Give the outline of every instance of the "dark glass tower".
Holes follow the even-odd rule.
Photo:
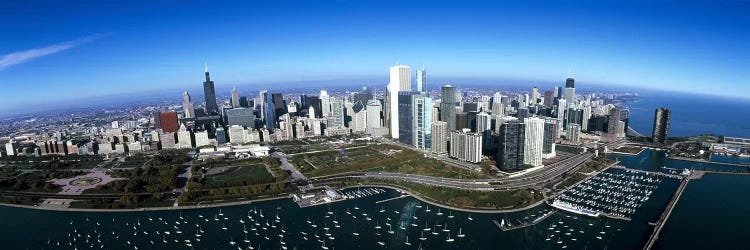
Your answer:
[[[210,80],[208,69],[206,64],[205,72],[205,76],[206,80],[203,83],[205,99],[205,106],[206,110],[205,110],[208,115],[217,115],[219,112],[218,106],[216,100],[214,82]]]
[[[519,169],[523,166],[524,154],[525,124],[518,121],[512,121],[501,125],[500,129],[498,149],[496,163],[497,161],[497,167],[502,170],[510,170]]]
[[[564,87],[569,88],[575,88],[575,83],[573,78],[571,77],[570,77],[566,79],[566,86]]]
[[[440,117],[440,121],[446,122],[449,132],[456,130],[456,88],[450,85],[446,85],[441,87],[441,97],[440,110],[441,114]]]
[[[653,129],[653,133],[652,137],[654,143],[661,144],[667,144],[669,125],[671,117],[671,110],[664,108],[660,108],[655,110],[655,115]]]

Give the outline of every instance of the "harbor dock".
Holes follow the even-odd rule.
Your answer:
[[[519,229],[536,225],[540,223],[551,216],[557,212],[557,210],[551,210],[551,211],[531,221],[522,223],[521,224],[513,225],[506,224],[504,225],[496,220],[492,220],[492,221],[500,230],[504,231],[508,231],[512,230]]]

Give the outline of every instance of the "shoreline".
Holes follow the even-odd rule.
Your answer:
[[[489,214],[495,214],[517,212],[528,210],[536,207],[540,205],[545,202],[545,198],[528,206],[522,207],[521,208],[507,209],[483,210],[479,209],[463,208],[454,207],[449,205],[439,203],[417,195],[410,191],[396,185],[388,184],[361,184],[363,185],[358,185],[346,187],[346,188],[363,187],[374,187],[387,188],[392,189],[397,191],[401,191],[407,194],[416,199],[434,206],[457,211],[474,213]]]
[[[55,208],[35,206],[5,203],[0,203],[0,206],[41,210],[51,211],[72,212],[92,212],[109,213],[132,212],[164,211],[177,210],[189,210],[196,209],[215,208],[251,204],[253,203],[277,200],[291,198],[287,196],[281,197],[272,197],[242,201],[237,201],[203,205],[194,205],[174,207],[154,207],[134,208],[112,209],[103,209],[81,208]]]
[[[51,211],[70,212],[86,212],[109,213],[140,212],[158,211],[185,210],[225,207],[250,204],[260,202],[270,201],[284,199],[290,199],[289,195],[288,196],[273,197],[258,199],[220,203],[204,205],[194,205],[175,207],[156,207],[134,208],[112,209],[71,208],[55,208],[4,203],[0,203],[0,206],[31,209]],[[439,203],[428,198],[422,197],[402,187],[396,185],[380,184],[362,184],[340,188],[343,189],[362,187],[374,187],[387,188],[396,191],[400,191],[405,193],[416,199],[434,206],[457,211],[473,213],[490,214],[510,213],[523,211],[531,209],[543,204],[546,200],[546,198],[524,207],[511,209],[500,209],[490,210],[453,207],[449,205]]]

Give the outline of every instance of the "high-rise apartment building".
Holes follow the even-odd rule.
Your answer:
[[[473,163],[477,163],[481,162],[482,150],[482,135],[476,133],[472,133],[469,129],[464,129],[461,131],[454,131],[450,132],[450,157],[469,162]]]
[[[668,140],[668,133],[670,124],[671,116],[671,110],[664,108],[660,108],[655,110],[655,114],[654,119],[652,137],[654,143],[661,144],[667,144]]]
[[[437,154],[447,154],[448,139],[449,135],[447,128],[447,123],[442,121],[436,121],[431,124],[431,152]]]
[[[539,118],[533,117],[525,118],[524,122],[525,126],[524,145],[524,163],[533,166],[542,166],[542,157],[544,137],[544,120]]]
[[[524,161],[525,126],[524,124],[516,120],[504,123],[500,125],[499,142],[496,160],[496,166],[500,169],[505,171],[510,170],[514,170],[522,168]]]
[[[557,120],[553,118],[551,119],[545,119],[544,128],[544,134],[542,154],[544,159],[552,158],[556,156],[555,148],[556,144],[555,143],[558,136],[559,131],[557,121]]]

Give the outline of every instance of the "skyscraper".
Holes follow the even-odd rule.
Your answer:
[[[555,152],[555,142],[558,137],[558,133],[559,131],[558,127],[557,120],[553,118],[548,118],[550,119],[545,119],[544,130],[543,148],[542,150],[543,158],[550,158],[555,157],[556,153]]]
[[[399,139],[399,120],[398,97],[400,91],[411,91],[410,74],[410,70],[409,66],[401,65],[390,67],[390,81],[387,87],[387,93],[386,100],[387,98],[386,111],[392,139]]]
[[[519,121],[509,121],[500,126],[498,154],[496,160],[496,166],[502,170],[513,170],[521,168],[524,163],[524,153],[525,131],[525,125]]]
[[[412,90],[411,86],[411,82],[410,67],[405,65],[397,65],[390,68],[390,82],[398,86],[400,91],[410,91]]]
[[[536,105],[539,101],[540,98],[539,91],[537,87],[533,87],[532,90],[530,105]]]
[[[195,112],[189,92],[185,91],[183,94],[183,113],[185,118],[195,118]]]
[[[275,109],[276,116],[279,117],[282,115],[287,113],[287,107],[283,98],[283,94],[281,93],[273,93],[271,96],[272,101],[274,105]]]
[[[552,107],[554,103],[554,93],[551,91],[545,91],[544,94],[543,104],[548,107]]]
[[[446,122],[448,127],[448,132],[454,131],[456,128],[456,87],[449,85],[445,85],[441,87],[440,117],[440,121]]]
[[[668,132],[670,124],[671,116],[671,110],[664,108],[660,108],[655,110],[655,114],[654,121],[652,137],[654,143],[661,144],[667,144],[668,140]]]
[[[414,144],[418,149],[428,150],[431,148],[432,132],[432,99],[425,95],[418,95],[413,98],[414,126]]]
[[[437,154],[446,154],[447,152],[448,138],[449,134],[447,128],[447,123],[442,121],[436,121],[431,124],[431,152]]]
[[[417,70],[416,82],[417,80],[417,91],[422,93],[427,92],[426,77],[426,70],[423,68],[419,70]]]
[[[270,132],[268,133],[273,133],[275,128],[276,128],[276,123],[277,117],[275,111],[276,109],[271,97],[268,92],[263,92],[264,95],[263,100],[266,102],[263,104],[265,112],[265,116],[264,118],[266,129]]]
[[[481,134],[485,132],[486,131],[491,130],[491,115],[485,112],[480,112],[476,117],[476,131]]]
[[[417,92],[405,91],[400,91],[398,94],[398,105],[397,109],[391,111],[396,111],[398,114],[398,139],[400,143],[415,146],[414,133],[414,115],[413,107],[414,101],[413,99]]]
[[[543,150],[544,130],[544,120],[536,117],[532,117],[530,118],[525,118],[524,123],[525,123],[524,148],[524,163],[533,166],[542,166],[542,154]]]
[[[260,113],[261,119],[265,120],[266,114],[266,102],[267,90],[260,90],[258,96],[258,101],[260,108]]]
[[[205,99],[205,112],[209,115],[215,115],[219,114],[218,104],[217,106],[215,91],[214,82],[210,80],[209,72],[206,63],[205,70],[205,82],[203,83]]]
[[[375,100],[368,101],[366,110],[367,114],[366,116],[367,122],[367,129],[369,133],[373,133],[374,130],[382,127],[382,119],[381,117],[382,107],[379,100]]]
[[[364,133],[367,129],[367,114],[365,106],[362,102],[358,100],[353,105],[351,109],[353,113],[351,114],[352,120],[349,127],[354,132]]]
[[[330,97],[327,92],[326,90],[321,90],[320,93],[319,98],[321,103],[321,107],[320,111],[321,113],[320,117],[327,117],[331,111],[330,101]]]
[[[569,72],[569,76],[566,80],[566,85],[565,89],[564,98],[566,102],[568,105],[573,104],[575,104],[575,82],[571,72],[570,74]]]
[[[328,124],[327,128],[344,128],[344,106],[342,102],[337,100],[333,100],[331,103],[331,112],[328,118]]]
[[[233,88],[231,96],[231,103],[233,108],[237,108],[240,107],[240,98],[236,88],[237,87]]]

